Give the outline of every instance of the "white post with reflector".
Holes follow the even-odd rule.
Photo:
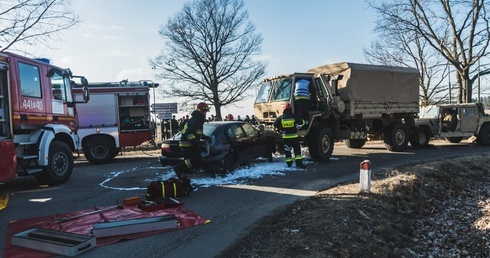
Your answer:
[[[371,161],[367,160],[365,160],[360,163],[360,193],[370,193],[371,181],[371,171],[372,165]]]

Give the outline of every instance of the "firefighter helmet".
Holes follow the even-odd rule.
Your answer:
[[[291,104],[290,103],[286,103],[283,108],[284,109],[292,109]]]
[[[196,110],[197,110],[204,114],[210,110],[210,108],[206,103],[202,102],[198,104],[196,108]]]

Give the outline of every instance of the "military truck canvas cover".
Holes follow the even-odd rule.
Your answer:
[[[417,70],[413,68],[396,67],[362,64],[342,62],[340,63],[325,65],[307,70],[310,73],[323,73],[331,75],[344,75],[338,84],[339,93],[343,101],[383,102],[410,103],[418,104],[419,100],[419,74]]]

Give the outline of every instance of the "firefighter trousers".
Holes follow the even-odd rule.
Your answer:
[[[309,119],[309,114],[311,103],[312,102],[308,99],[299,99],[294,101],[294,113],[300,117],[301,119],[305,121],[305,123],[308,123]]]
[[[196,167],[198,166],[202,159],[197,147],[181,147],[182,150],[184,155],[184,160],[180,162],[174,168],[174,170],[177,176],[181,179],[190,180]]]
[[[293,162],[292,151],[291,149],[295,150],[294,151],[294,159],[296,163],[296,166],[299,167],[303,168],[304,166],[302,162],[301,149],[298,137],[294,138],[283,139],[284,143],[284,150],[286,159],[287,167],[291,167]]]

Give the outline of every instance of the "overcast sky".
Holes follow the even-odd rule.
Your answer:
[[[181,0],[73,0],[73,7],[83,20],[78,26],[64,33],[64,42],[55,42],[52,49],[47,49],[39,54],[50,59],[53,64],[70,69],[76,74],[86,76],[89,81],[119,81],[125,79],[132,81],[145,80],[157,81],[147,60],[159,54],[164,42],[158,32],[159,28],[166,23],[168,18],[179,12],[187,1]],[[262,34],[264,41],[262,46],[263,58],[267,63],[267,77],[281,74],[305,71],[309,68],[329,63],[345,61],[354,62],[364,62],[363,48],[368,48],[374,37],[373,33],[375,14],[363,0],[304,0],[300,1],[286,0],[245,0],[245,6],[248,11],[250,20],[256,25],[256,31]],[[230,113],[243,116],[253,114],[253,97],[235,107],[223,108],[222,114]],[[169,102],[160,97],[157,89],[156,94],[156,102]],[[250,93],[254,94],[255,88]]]

